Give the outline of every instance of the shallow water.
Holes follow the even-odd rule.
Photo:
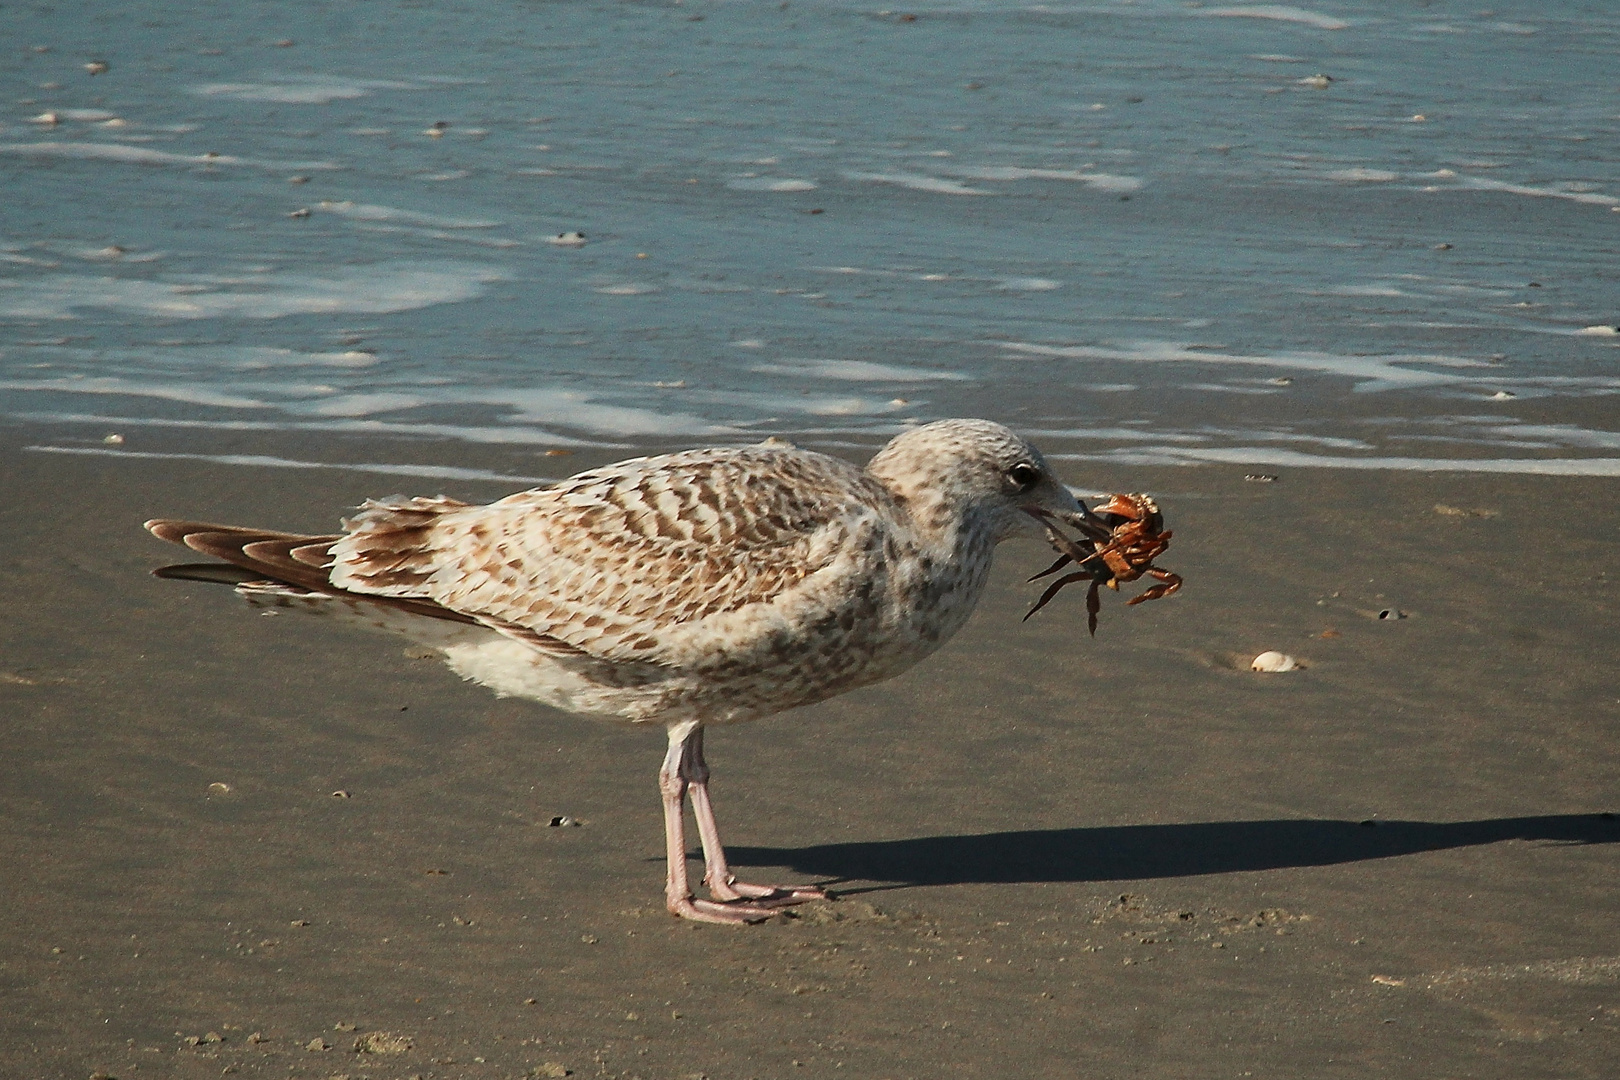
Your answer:
[[[187,427],[424,435],[545,447],[747,440],[772,432],[835,445],[947,415],[992,415],[1035,433],[1060,456],[1138,462],[1620,473],[1611,402],[1620,388],[1617,282],[1620,13],[1605,3],[1430,5],[937,4],[898,14],[856,4],[250,5],[237,0],[179,14],[171,4],[0,12],[9,52],[0,125],[0,409],[9,416],[128,433]],[[550,242],[579,230],[583,247]]]

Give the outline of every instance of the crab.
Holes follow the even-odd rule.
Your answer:
[[[1104,584],[1117,591],[1121,582],[1133,581],[1146,574],[1160,582],[1127,601],[1127,607],[1166,596],[1180,589],[1183,580],[1176,574],[1153,565],[1153,561],[1168,548],[1172,533],[1163,529],[1163,518],[1155,502],[1144,493],[1114,494],[1094,509],[1081,508],[1080,513],[1058,515],[1038,507],[1025,510],[1045,525],[1049,541],[1060,556],[1052,565],[1029,579],[1035,581],[1054,573],[1072,562],[1080,568],[1052,582],[1024,618],[1034,615],[1068,584],[1083,580],[1090,580],[1087,598],[1088,630],[1094,637],[1100,608],[1099,587]],[[1080,540],[1069,537],[1057,527],[1064,522],[1080,530]]]

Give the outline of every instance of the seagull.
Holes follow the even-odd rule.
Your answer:
[[[676,916],[711,923],[755,923],[790,905],[827,897],[821,887],[750,884],[736,880],[726,861],[710,797],[704,729],[772,715],[896,675],[935,652],[963,626],[984,590],[996,545],[1018,534],[1040,535],[1045,520],[1085,513],[1034,446],[1005,427],[985,420],[952,419],[912,428],[890,441],[863,468],[774,438],[753,446],[703,449],[626,460],[479,506],[447,498],[393,496],[365,502],[338,535],[312,536],[180,520],[149,520],[151,533],[222,562],[159,568],[160,577],[223,582],[258,608],[319,611],[398,632],[441,652],[453,671],[502,695],[528,699],[569,712],[665,726],[669,746],[659,773],[667,853],[666,906]],[[696,898],[688,878],[685,807],[689,796],[703,854],[708,898]]]

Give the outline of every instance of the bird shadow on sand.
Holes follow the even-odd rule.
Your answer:
[[[1090,882],[1151,879],[1340,864],[1517,840],[1569,845],[1620,843],[1620,822],[1613,813],[1505,818],[1445,823],[1416,821],[1265,820],[1033,830],[830,844],[793,848],[731,846],[727,851],[733,865],[784,867],[834,883],[850,881],[888,882],[902,887],[986,883]]]

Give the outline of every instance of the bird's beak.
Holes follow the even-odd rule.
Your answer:
[[[1073,515],[1090,515],[1086,509],[1066,486],[1052,479],[1048,479],[1030,493],[1030,497],[1020,508],[1038,518],[1042,512],[1068,520]]]

